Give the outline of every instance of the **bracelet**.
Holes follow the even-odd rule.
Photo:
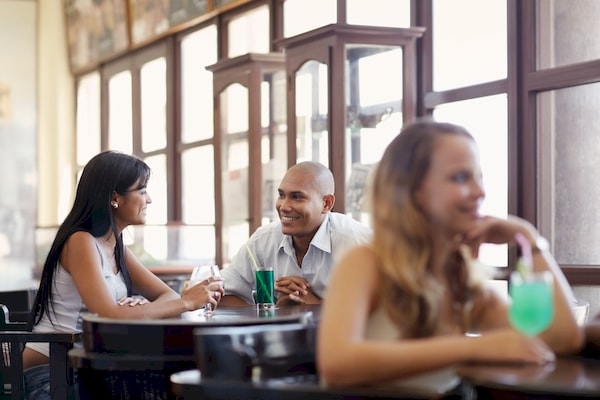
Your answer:
[[[532,254],[536,254],[545,252],[549,251],[549,242],[542,236],[538,236],[535,240],[535,241],[531,246],[531,250]]]

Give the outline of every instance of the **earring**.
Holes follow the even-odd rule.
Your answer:
[[[115,209],[119,208],[118,207],[118,204],[116,202],[112,202],[114,203],[111,203],[111,206]]]

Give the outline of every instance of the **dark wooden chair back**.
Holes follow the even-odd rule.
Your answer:
[[[28,323],[20,321],[14,322],[10,320],[9,310],[4,304],[0,304],[0,347],[2,351],[2,357],[0,357],[0,399],[24,399],[23,365],[22,352],[27,342],[47,342],[50,346],[50,386],[53,399],[76,399],[76,389],[74,383],[73,371],[68,361],[67,353],[72,348],[74,343],[81,341],[81,333],[77,332],[69,333],[58,333],[54,332],[38,333],[32,332]]]
[[[22,289],[5,291],[7,290],[0,291],[0,304],[4,304],[10,311],[10,317],[11,321],[26,322],[33,305],[37,291],[37,288],[26,288]]]

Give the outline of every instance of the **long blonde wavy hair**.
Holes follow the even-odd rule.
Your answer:
[[[370,197],[373,232],[373,249],[378,258],[377,262],[382,274],[382,292],[383,306],[392,320],[410,337],[424,337],[433,335],[440,312],[443,290],[433,277],[432,268],[432,226],[415,202],[415,194],[424,180],[430,166],[434,145],[440,136],[459,135],[475,140],[467,130],[457,125],[426,120],[419,120],[403,128],[399,135],[389,144],[376,168],[372,181]],[[451,295],[463,318],[472,304],[472,300],[481,289],[481,279],[477,280],[457,250],[447,260],[445,272]]]

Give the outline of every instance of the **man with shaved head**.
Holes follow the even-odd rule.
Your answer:
[[[333,175],[327,167],[319,163],[309,161],[296,164],[287,171],[278,188],[278,196],[275,206],[280,220],[258,228],[222,272],[225,282],[226,294],[219,305],[224,306],[253,304],[252,291],[255,287],[255,278],[254,267],[246,246],[250,249],[259,265],[274,268],[277,305],[293,302],[309,304],[319,304],[324,296],[334,262],[342,252],[355,245],[365,243],[371,238],[371,229],[346,215],[331,211],[335,201]]]

